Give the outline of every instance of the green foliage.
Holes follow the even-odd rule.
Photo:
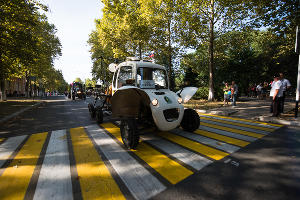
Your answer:
[[[75,78],[74,82],[77,82],[82,83],[84,82],[80,79],[82,78],[76,77],[78,78]]]
[[[174,77],[173,62],[178,53],[178,48],[174,45],[178,40],[179,37],[176,33],[176,22],[178,21],[177,8],[177,1],[172,1],[162,0],[158,1],[134,0],[128,0],[124,1],[104,1],[103,16],[101,19],[96,20],[96,30],[90,34],[89,42],[91,49],[93,64],[92,72],[95,79],[107,80],[108,78],[107,66],[116,59],[120,61],[124,60],[127,56],[148,57],[153,51],[155,54],[155,59],[157,63],[164,64],[167,68],[171,82],[171,86],[174,86]]]
[[[264,1],[251,0],[247,1],[215,0],[206,1],[192,0],[134,0],[112,1],[104,0],[103,18],[96,20],[96,30],[91,33],[88,43],[90,43],[93,63],[92,73],[96,80],[110,81],[112,75],[108,71],[108,64],[117,61],[122,61],[128,56],[147,57],[151,52],[155,54],[155,62],[166,66],[172,85],[174,81],[178,89],[186,79],[192,84],[200,88],[196,96],[207,97],[209,93],[209,99],[218,98],[223,98],[222,89],[224,80],[230,82],[234,79],[238,84],[241,92],[246,94],[249,84],[269,81],[274,72],[283,71],[291,81],[296,82],[291,77],[296,71],[296,58],[293,52],[295,33],[295,25],[299,24],[299,1],[295,0]],[[193,53],[186,53],[186,49],[191,49]]]
[[[96,81],[94,80],[92,80],[88,78],[86,79],[85,80],[85,86],[88,87],[95,87],[96,83]]]
[[[223,37],[217,39],[216,42],[215,57],[216,75],[214,79],[215,87],[215,95],[217,99],[222,99],[223,94],[222,93],[223,83],[226,82],[230,83],[234,80],[238,84],[240,93],[247,94],[249,85],[261,83],[265,81],[269,82],[272,80],[272,76],[277,72],[284,72],[287,78],[291,81],[293,85],[296,85],[294,75],[296,73],[297,59],[292,49],[282,51],[282,48],[286,45],[286,41],[281,37],[271,31],[260,31],[247,29],[247,31],[234,31],[226,33]],[[181,63],[181,68],[185,70],[190,67],[194,73],[199,74],[196,78],[198,87],[206,86],[208,81],[208,71],[206,70],[206,52],[200,50],[184,56]],[[204,50],[208,46],[203,46]]]
[[[53,68],[50,68],[48,72],[49,74],[48,76],[43,79],[43,84],[46,91],[54,91],[63,92],[67,91],[68,87],[68,83],[64,80],[62,73],[60,70],[57,70]]]
[[[207,99],[208,97],[208,92],[209,88],[207,87],[199,87],[197,91],[193,97],[195,99]]]
[[[39,13],[39,8],[47,12],[47,7],[37,1],[18,0],[14,1],[1,1],[0,8],[0,55],[0,81],[3,82],[3,80],[9,79],[13,77],[26,77],[27,80],[26,89],[28,89],[29,81],[29,77],[34,76],[40,81],[41,85],[45,84],[49,86],[48,82],[55,81],[57,80],[53,78],[53,72],[58,80],[62,77],[61,72],[59,72],[53,68],[53,62],[56,57],[61,55],[61,45],[59,40],[56,36],[56,29],[53,24],[49,24],[45,15]],[[62,85],[63,87],[64,81],[60,81]],[[57,89],[58,85],[55,83]]]

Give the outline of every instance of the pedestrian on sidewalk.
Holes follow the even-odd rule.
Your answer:
[[[268,82],[264,81],[263,87],[262,90],[262,98],[265,99],[266,99],[267,95],[267,91],[269,90],[269,86]]]
[[[224,107],[226,102],[226,105],[228,105],[228,102],[230,98],[230,96],[229,92],[231,88],[230,87],[226,81],[224,88],[223,87],[224,97]]]
[[[280,113],[280,104],[283,94],[283,86],[281,80],[280,82],[279,73],[277,76],[277,73],[274,77],[274,82],[273,80],[272,87],[270,93],[270,99],[272,103],[271,104],[271,108],[270,110],[272,114],[272,117],[278,117]]]
[[[258,99],[262,99],[262,90],[263,86],[262,88],[262,83],[261,83],[257,85],[256,89],[257,93],[257,97]]]
[[[238,91],[238,87],[236,83],[234,82],[236,81],[232,81],[231,90],[232,102],[232,106],[236,106],[236,103]]]
[[[284,103],[286,95],[287,90],[291,87],[291,85],[288,79],[285,79],[283,73],[279,73],[281,84],[282,82],[283,88],[283,95],[281,99],[280,106],[280,112],[283,113],[284,109]]]

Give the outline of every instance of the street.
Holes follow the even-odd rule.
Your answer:
[[[52,96],[36,108],[27,111],[6,123],[1,124],[0,131],[0,199],[186,199],[298,199],[300,195],[300,127],[288,127],[280,125],[235,118],[206,114],[200,114],[200,128],[193,133],[186,132],[179,128],[168,132],[153,131],[142,135],[140,144],[136,150],[127,150],[122,143],[118,121],[111,121],[109,117],[105,117],[103,124],[98,124],[90,118],[87,103],[92,99],[72,101],[63,96]]]

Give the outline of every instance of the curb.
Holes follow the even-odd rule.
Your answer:
[[[0,124],[5,122],[13,118],[14,118],[28,110],[32,109],[42,104],[44,102],[40,101],[42,102],[39,102],[35,104],[31,105],[16,112],[12,114],[1,119],[0,120]]]
[[[272,123],[285,125],[290,126],[300,126],[300,117],[297,121],[295,118],[295,121],[290,121],[278,118],[276,118],[265,116],[257,116],[259,117],[254,117],[250,119],[253,120],[257,120],[259,121]],[[226,111],[219,111],[211,110],[213,111],[208,110],[204,110],[196,109],[197,112],[201,113],[210,114],[226,116],[229,116],[239,111],[236,110]]]
[[[290,121],[278,118],[271,117],[265,116],[259,116],[259,117],[255,119],[258,119],[260,121],[262,121],[274,123],[285,125],[292,126],[300,126],[300,119],[298,119],[294,121]]]
[[[213,111],[208,110],[204,110],[196,109],[196,111],[200,113],[211,114],[218,115],[229,116],[237,112],[239,111],[237,110],[225,111],[221,111],[211,110]]]

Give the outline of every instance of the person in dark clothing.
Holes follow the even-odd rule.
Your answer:
[[[279,73],[280,78],[279,76],[279,78],[282,84],[283,88],[283,94],[280,104],[280,112],[283,113],[284,109],[284,103],[286,95],[287,90],[291,87],[291,85],[288,79],[285,79],[283,73]]]
[[[281,99],[283,95],[283,90],[282,83],[279,78],[279,75],[275,75],[274,78],[274,82],[272,83],[272,87],[270,93],[270,98],[272,102],[271,107],[271,112],[273,112],[272,117],[278,117],[280,113],[280,105]]]

